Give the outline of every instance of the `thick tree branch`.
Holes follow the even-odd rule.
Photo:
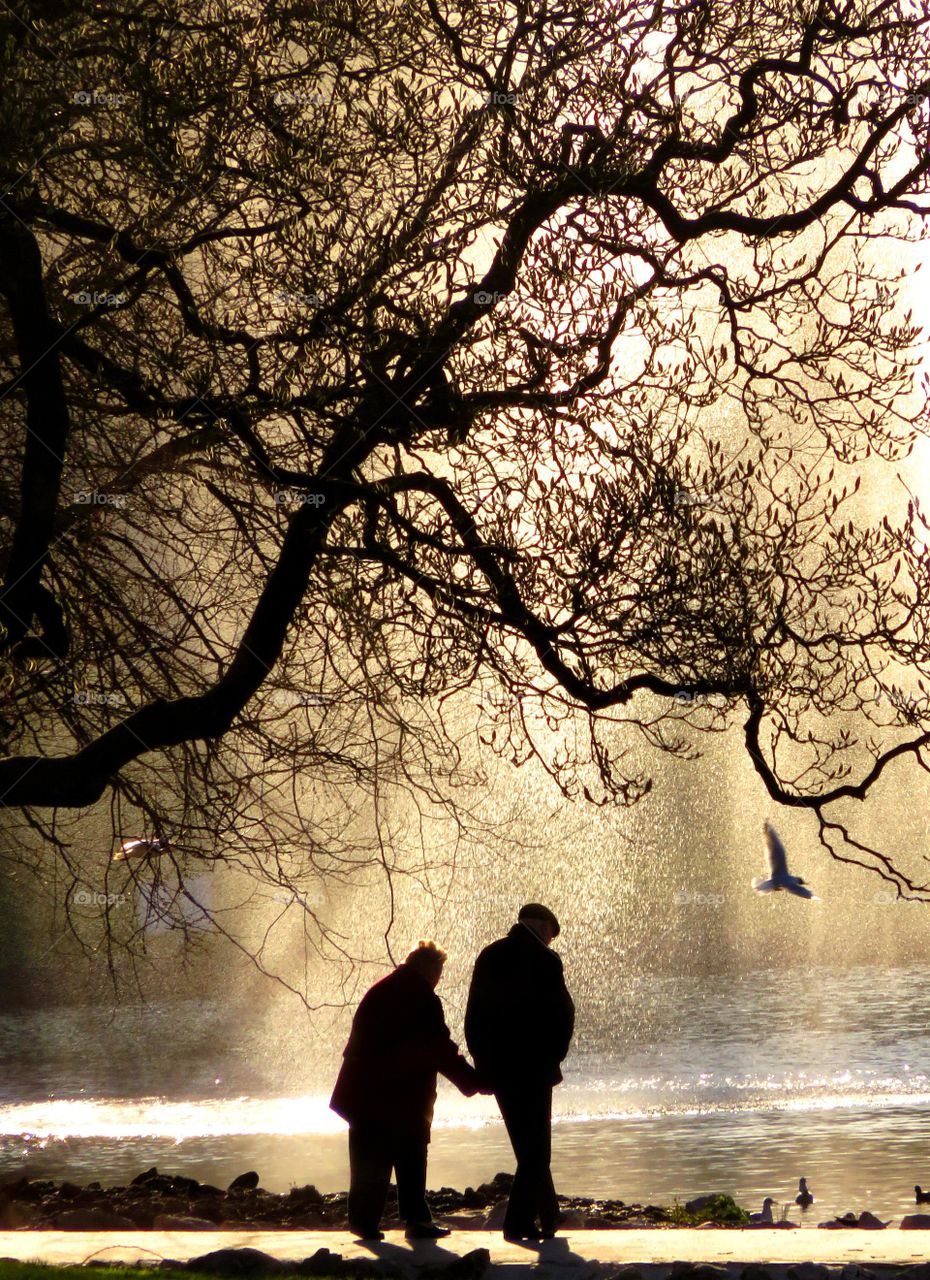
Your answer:
[[[4,581],[0,597],[0,650],[11,648],[25,637],[34,619],[42,572],[47,560],[59,495],[69,428],[69,415],[57,350],[63,333],[49,311],[45,294],[41,254],[34,234],[8,219],[0,222],[0,290],[7,299],[19,361],[19,377],[13,388],[21,386],[27,400],[19,511],[5,568]]]
[[[318,487],[324,501],[318,506],[302,505],[290,519],[277,563],[269,576],[228,670],[204,693],[167,701],[159,699],[144,707],[76,753],[57,757],[20,756],[0,760],[0,804],[39,807],[67,806],[80,807],[96,803],[113,777],[132,761],[149,752],[188,742],[210,741],[223,735],[267,676],[281,652],[287,631],[302,599],[328,529],[341,507],[338,486],[321,481]]]

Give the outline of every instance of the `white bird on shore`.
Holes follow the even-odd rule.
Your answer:
[[[773,826],[767,821],[764,825],[770,876],[766,881],[757,877],[752,880],[752,888],[760,893],[766,893],[783,890],[803,898],[820,900],[807,886],[801,877],[793,876],[788,872],[786,850]]]
[[[795,1203],[803,1209],[805,1209],[814,1203],[814,1198],[808,1189],[806,1178],[801,1177],[799,1181],[799,1194],[796,1196]]]
[[[119,849],[114,853],[112,858],[114,862],[148,857],[161,854],[167,851],[168,847],[167,841],[156,838],[149,839],[123,839],[120,843]]]
[[[761,1224],[773,1224],[772,1206],[776,1203],[772,1197],[765,1197],[762,1208],[761,1213],[752,1213],[749,1215],[750,1223]]]

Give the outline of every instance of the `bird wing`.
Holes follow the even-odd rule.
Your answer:
[[[123,839],[118,850],[113,855],[113,861],[120,861],[132,858],[144,857],[163,852],[165,848],[165,844],[163,840],[156,838],[149,839],[143,838]]]
[[[119,848],[113,855],[113,861],[119,861],[139,855],[141,851],[140,846],[144,846],[146,842],[141,839],[122,839]]]
[[[812,899],[821,900],[807,886],[789,882],[784,887],[791,893],[806,899]]]
[[[769,893],[775,891],[777,887],[772,880],[765,880],[757,877],[752,879],[752,888],[759,893]]]
[[[768,861],[772,877],[776,878],[788,875],[786,850],[773,826],[766,821],[765,827]]]

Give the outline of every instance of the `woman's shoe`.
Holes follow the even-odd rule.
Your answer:
[[[407,1239],[434,1239],[445,1238],[451,1234],[451,1229],[442,1227],[432,1222],[428,1223],[408,1223],[404,1234]]]
[[[543,1233],[538,1230],[534,1227],[528,1228],[520,1228],[516,1229],[504,1228],[503,1233],[503,1237],[505,1241],[516,1243],[520,1243],[526,1241],[537,1242],[543,1239]]]

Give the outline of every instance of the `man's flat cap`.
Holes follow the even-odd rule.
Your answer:
[[[557,918],[553,912],[544,905],[536,903],[530,903],[522,906],[518,914],[518,920],[523,921],[529,919],[543,920],[550,924],[556,937],[560,932],[560,926]]]

